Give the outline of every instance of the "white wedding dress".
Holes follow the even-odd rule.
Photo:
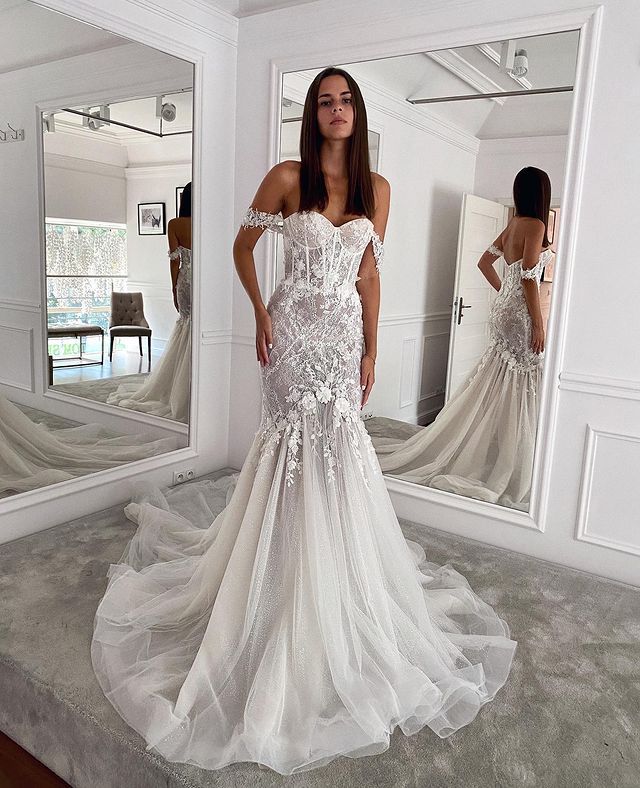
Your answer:
[[[179,315],[160,360],[155,368],[143,382],[123,382],[107,399],[107,403],[184,422],[188,422],[188,415],[190,394],[191,326],[191,250],[179,245],[175,251],[168,254],[170,259],[181,258],[176,287]]]
[[[536,266],[524,270],[521,259],[506,264],[506,274],[490,311],[488,347],[465,385],[448,401],[432,423],[405,440],[379,436],[372,437],[382,471],[386,474],[431,487],[522,510],[528,510],[538,415],[538,398],[544,353],[536,354],[531,350],[532,323],[524,297],[521,278],[539,279],[553,252],[549,247],[541,251]],[[488,248],[495,255],[502,255],[502,251],[493,245]]]
[[[141,459],[180,448],[175,437],[157,439],[139,433],[128,435],[116,435],[99,424],[94,423],[54,430],[31,420],[15,405],[0,393],[0,494],[23,492]]]
[[[91,654],[95,673],[108,699],[153,751],[169,759],[213,770],[238,761],[259,762],[284,775],[322,766],[338,756],[358,757],[386,751],[395,726],[410,735],[427,726],[443,738],[469,723],[507,680],[516,646],[507,625],[450,564],[439,567],[427,561],[422,546],[404,538],[360,412],[360,364],[363,351],[362,306],[355,284],[362,255],[370,241],[379,265],[383,248],[370,220],[364,216],[337,227],[318,212],[297,212],[285,218],[250,209],[242,223],[283,233],[285,273],[267,304],[274,332],[270,363],[262,368],[262,420],[239,475],[174,489],[167,497],[153,489],[128,505],[125,513],[138,527],[119,563],[110,565],[108,586],[96,612]]]

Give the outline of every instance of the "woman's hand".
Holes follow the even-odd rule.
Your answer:
[[[363,408],[367,401],[375,379],[374,373],[375,361],[372,357],[367,354],[362,356],[361,363],[361,384],[362,394],[361,409]]]
[[[542,325],[536,325],[534,324],[532,328],[531,347],[534,353],[539,354],[544,351],[545,339],[545,333]]]
[[[257,358],[263,367],[269,363],[269,352],[272,346],[272,327],[271,318],[266,308],[255,310],[256,324],[256,348]]]

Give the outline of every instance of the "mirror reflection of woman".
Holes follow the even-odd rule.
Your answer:
[[[478,261],[478,267],[492,287],[498,291],[489,316],[490,337],[488,347],[466,383],[445,405],[433,423],[403,441],[379,436],[373,439],[383,472],[414,482],[451,492],[520,509],[528,509],[538,412],[538,404],[545,340],[539,295],[539,283],[543,268],[552,257],[547,231],[551,191],[548,175],[537,167],[525,167],[516,176],[513,186],[515,215]],[[505,276],[502,282],[493,265],[502,256],[505,262]]]
[[[155,368],[141,383],[128,381],[121,383],[117,390],[109,395],[106,403],[186,422],[188,418],[190,390],[191,324],[191,181],[184,188],[181,196],[179,216],[169,221],[167,229],[173,304],[178,313],[178,318],[161,357]]]
[[[308,90],[303,113],[300,162],[284,161],[267,172],[244,218],[234,245],[234,261],[256,316],[256,353],[262,385],[262,419],[226,508],[207,526],[206,500],[219,488],[209,481],[187,488],[174,504],[157,495],[126,507],[139,527],[98,608],[92,650],[93,666],[106,695],[125,719],[165,758],[215,769],[237,761],[255,761],[285,775],[321,766],[345,753],[354,757],[386,751],[395,726],[412,735],[425,725],[444,738],[470,722],[506,681],[516,645],[506,625],[449,564],[441,568],[427,561],[422,547],[403,536],[360,411],[371,387],[375,362],[379,273],[390,195],[388,181],[369,170],[366,109],[357,82],[342,69],[330,68],[317,75]],[[265,305],[260,292],[252,250],[265,229],[283,234],[285,275]]]

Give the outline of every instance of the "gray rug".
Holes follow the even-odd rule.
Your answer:
[[[640,590],[415,524],[401,522],[405,535],[421,543],[432,561],[451,564],[465,575],[472,586],[510,625],[512,637],[519,642],[509,680],[493,702],[483,707],[473,723],[443,741],[427,728],[408,738],[397,729],[386,753],[359,759],[339,758],[326,767],[286,778],[252,764],[237,764],[210,773],[191,766],[169,763],[146,752],[143,739],[126,725],[103,696],[92,671],[89,652],[94,612],[105,588],[107,564],[118,559],[134,528],[118,506],[0,547],[0,728],[76,788],[136,788],[226,786],[235,788],[271,786],[422,788],[639,788],[640,779]]]

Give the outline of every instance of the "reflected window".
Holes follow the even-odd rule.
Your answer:
[[[59,326],[87,323],[100,326],[108,333],[112,291],[124,290],[128,273],[127,256],[127,234],[126,225],[47,219],[46,224],[46,282],[48,326]],[[49,353],[54,359],[79,355],[78,338],[49,339]],[[83,350],[88,353],[100,351],[100,337],[85,337],[83,341]]]

